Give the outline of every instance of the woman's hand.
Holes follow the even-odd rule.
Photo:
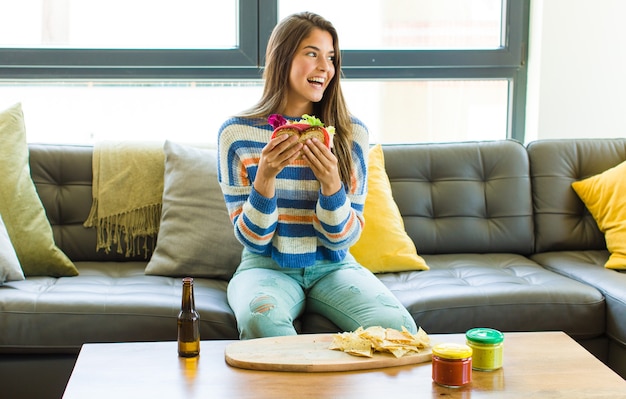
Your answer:
[[[317,139],[307,139],[302,149],[303,154],[314,174],[320,183],[322,194],[328,196],[336,193],[342,188],[338,167],[338,163],[337,159],[330,149]]]
[[[257,192],[267,198],[273,198],[275,191],[275,179],[282,169],[300,156],[303,145],[297,142],[298,140],[297,136],[280,135],[269,141],[269,143],[262,149],[256,177],[254,183],[254,187]]]

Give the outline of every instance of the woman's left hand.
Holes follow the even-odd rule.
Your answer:
[[[327,196],[335,194],[341,189],[341,180],[339,174],[337,159],[330,149],[317,139],[307,139],[302,149],[303,157],[308,163],[314,174],[320,183],[322,194]]]

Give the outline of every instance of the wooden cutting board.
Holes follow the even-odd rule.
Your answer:
[[[275,371],[308,372],[323,372],[361,370],[405,365],[431,361],[431,348],[427,348],[418,353],[397,358],[391,354],[375,352],[372,358],[354,356],[341,351],[328,349],[334,334],[305,334],[301,335],[253,339],[235,342],[225,348],[225,361],[232,366],[245,369]]]

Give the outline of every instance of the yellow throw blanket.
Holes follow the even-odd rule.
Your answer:
[[[161,216],[162,199],[164,180],[164,166],[165,158],[163,150],[163,143],[126,141],[114,142],[105,141],[95,145],[93,155],[93,200],[90,214],[84,223],[84,227],[95,227],[97,231],[97,250],[104,249],[108,254],[113,244],[117,244],[117,253],[123,253],[123,247],[126,258],[140,253],[140,243],[143,239],[141,247],[147,257],[148,237],[157,235]]]

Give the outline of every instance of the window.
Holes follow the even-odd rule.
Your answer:
[[[0,2],[0,15],[8,16],[0,27],[0,45],[11,48],[60,48],[73,49],[86,48],[109,49],[134,49],[157,48],[182,49],[233,49],[238,46],[237,23],[237,3],[233,1],[212,2],[204,0],[186,0],[176,4],[168,0],[109,0],[105,1],[83,0],[22,0]],[[211,15],[220,15],[220,18],[211,18]]]
[[[358,7],[337,7],[337,0],[317,0],[313,2],[306,0],[279,1],[279,19],[296,12],[307,9],[320,14],[331,20],[339,32],[342,49],[359,50],[377,49],[396,50],[449,49],[499,49],[502,45],[502,27],[507,24],[503,14],[504,3],[500,0],[438,0],[361,0]],[[359,25],[355,26],[355,21],[359,21]]]
[[[161,0],[9,0],[0,2],[0,15],[4,16],[0,29],[0,108],[22,101],[26,118],[28,139],[32,142],[91,142],[108,139],[215,141],[218,128],[227,117],[251,105],[260,97],[263,56],[270,31],[281,17],[305,9],[316,12],[331,20],[339,31],[344,63],[344,89],[351,111],[369,126],[372,142],[390,143],[497,139],[511,137],[523,141],[525,88],[525,48],[527,40],[529,0],[364,0],[358,3],[323,0],[312,2],[301,0],[183,0],[176,2]]]

